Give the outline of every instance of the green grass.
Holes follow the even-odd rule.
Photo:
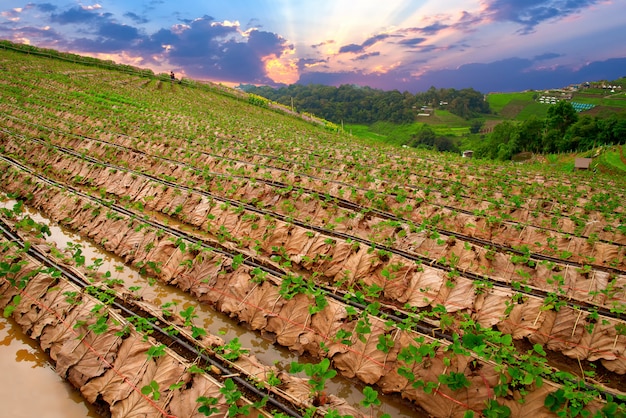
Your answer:
[[[622,175],[626,174],[626,164],[620,159],[620,146],[610,146],[601,151],[600,155],[594,158],[591,167],[597,167],[601,172]],[[600,149],[594,149],[581,154],[553,154],[545,155],[546,161],[552,170],[562,172],[573,172],[575,164],[575,157],[591,157],[597,154]],[[626,146],[622,146],[624,151],[626,154]]]
[[[419,122],[415,122],[411,124],[399,125],[387,122],[376,122],[370,126],[364,125],[355,125],[349,124],[344,126],[344,131],[360,138],[377,142],[381,142],[393,145],[402,145],[409,141],[412,136],[417,134],[421,130],[423,126],[428,125],[434,131],[437,136],[456,137],[462,138],[469,135],[469,122],[447,111],[441,110],[437,110],[434,116],[421,118]]]
[[[597,106],[602,106],[622,108],[626,108],[626,93],[616,93],[608,95],[604,92],[604,94],[592,95],[587,92],[574,95],[572,100],[577,102],[584,103],[588,103],[593,104]]]
[[[517,114],[514,119],[522,121],[529,119],[532,116],[536,116],[537,118],[542,119],[546,118],[548,113],[549,105],[544,104],[536,102],[531,102],[533,103],[527,105],[522,109]]]
[[[434,114],[429,117],[424,117],[419,120],[422,122],[428,124],[432,126],[441,125],[446,125],[452,127],[469,127],[470,123],[466,120],[446,110],[440,109],[435,109]]]
[[[618,172],[624,174],[626,173],[626,164],[621,160],[620,153],[620,146],[613,146],[615,147],[610,147],[600,155],[597,162],[611,172]],[[621,146],[622,150],[626,155],[626,146]]]
[[[387,136],[371,131],[368,125],[345,124],[344,127],[344,132],[348,133],[360,138],[367,139],[375,141],[379,141],[384,140]]]
[[[549,154],[545,156],[545,157],[549,166],[553,171],[566,172],[570,172],[574,171],[575,163],[575,159],[573,154]]]
[[[529,92],[501,93],[492,93],[487,96],[487,100],[493,112],[500,113],[510,102],[514,101],[525,102],[523,103],[533,102],[533,96],[538,94],[538,92],[531,91]]]

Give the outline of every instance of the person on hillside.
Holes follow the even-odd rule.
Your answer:
[[[176,74],[172,71],[171,70],[170,77],[172,82],[176,80],[175,75]]]

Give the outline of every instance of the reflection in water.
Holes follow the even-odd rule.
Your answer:
[[[57,375],[46,354],[38,347],[37,343],[22,333],[20,326],[11,320],[0,316],[0,368],[2,372],[0,380],[0,404],[2,409],[0,415],[4,417],[23,417],[70,418],[99,417],[95,409],[84,400],[79,393]]]
[[[226,342],[238,337],[241,344],[265,364],[275,365],[282,370],[287,370],[290,363],[299,360],[298,356],[286,348],[276,345],[258,333],[247,330],[244,325],[226,315],[216,312],[206,304],[201,304],[190,295],[174,287],[157,282],[151,285],[139,272],[123,264],[123,260],[95,246],[91,242],[72,232],[49,222],[46,218],[26,207],[30,216],[37,222],[45,223],[50,227],[51,235],[46,241],[54,242],[60,250],[79,244],[87,265],[102,264],[93,268],[102,273],[109,271],[112,278],[122,280],[126,288],[138,287],[137,293],[157,306],[165,307],[172,311],[179,312],[191,306],[195,308],[194,313],[198,316],[193,320],[196,325],[202,325],[210,334],[221,336]],[[350,404],[358,406],[363,397],[363,386],[358,382],[338,376],[327,382],[327,391],[346,399]],[[382,405],[373,409],[374,417],[385,412],[394,417],[418,417],[423,416],[397,397],[381,397]],[[19,362],[38,361],[40,357],[25,349]],[[0,202],[0,206],[11,208],[15,202]],[[320,360],[308,358],[301,361],[316,362]],[[47,414],[34,414],[31,416],[54,416]],[[363,411],[366,415],[370,413],[369,409]],[[7,335],[0,344],[10,337]],[[4,395],[0,394],[0,402]],[[74,401],[79,402],[70,396]]]
[[[21,349],[16,352],[16,362],[33,362],[32,368],[39,367],[43,367],[48,364],[48,359],[44,356],[42,351],[39,349],[28,350],[26,349]]]

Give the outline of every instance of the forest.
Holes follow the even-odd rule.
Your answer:
[[[387,91],[353,85],[342,85],[338,87],[317,84],[305,85],[294,84],[276,89],[268,86],[241,85],[240,89],[269,99],[287,106],[293,106],[297,111],[311,113],[335,123],[345,123],[368,124],[381,121],[403,124],[414,122],[418,113],[424,108],[444,108],[454,114],[467,119],[490,113],[489,104],[485,101],[482,93],[471,88],[458,90],[451,88],[431,88],[426,91],[414,94],[397,90]]]
[[[581,151],[585,151],[600,145],[615,144],[621,144],[626,142],[626,112],[612,113],[607,117],[602,118],[597,116],[585,115],[579,116],[570,102],[561,101],[547,109],[548,113],[546,119],[541,119],[534,116],[520,123],[505,121],[496,126],[493,131],[475,152],[478,157],[505,160],[510,160],[515,154],[526,151],[537,153],[547,153]]]

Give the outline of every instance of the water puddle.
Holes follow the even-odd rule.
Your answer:
[[[0,381],[0,405],[2,405],[2,416],[17,418],[44,417],[49,418],[71,418],[100,417],[89,403],[85,402],[79,392],[58,376],[50,363],[50,359],[39,347],[37,343],[22,333],[21,327],[12,320],[0,317],[0,368],[3,377]]]
[[[51,235],[45,239],[49,242],[54,242],[59,249],[80,245],[87,266],[97,265],[97,271],[103,273],[109,271],[112,278],[122,280],[127,288],[133,286],[140,287],[139,294],[156,305],[175,304],[171,309],[181,311],[192,305],[197,316],[194,320],[195,325],[202,327],[212,334],[221,336],[226,342],[238,337],[241,344],[265,364],[274,364],[281,369],[287,369],[291,362],[299,360],[297,355],[285,348],[274,344],[256,333],[247,330],[230,317],[215,311],[207,305],[200,304],[191,296],[174,287],[157,282],[149,286],[148,280],[135,269],[125,265],[122,259],[98,247],[91,242],[68,230],[53,223],[31,208],[24,207],[28,214],[33,220],[48,225]],[[5,321],[1,324],[5,327],[0,335],[0,362],[4,376],[11,376],[11,379],[0,379],[0,404],[9,406],[13,412],[10,416],[16,417],[21,416],[71,417],[64,405],[81,404],[82,412],[76,416],[98,416],[85,414],[85,403],[69,384],[62,381],[55,373],[46,356],[33,341],[27,348],[23,347],[5,353],[3,342],[11,339],[10,335],[21,333],[19,327]],[[14,379],[27,381],[36,380],[42,394],[46,400],[52,391],[47,388],[49,384],[65,387],[63,395],[56,394],[53,401],[40,402],[45,406],[45,413],[39,414],[32,411],[32,400],[21,402],[17,396],[8,396],[3,399],[7,393],[3,386],[14,388]],[[363,398],[362,385],[338,376],[327,382],[327,391],[348,400],[352,405],[357,406]],[[397,397],[385,398],[381,397],[382,404],[373,410],[374,416],[386,413],[393,417],[421,417],[411,406]],[[33,377],[21,370],[29,368],[49,371],[59,381],[54,383]],[[0,203],[0,207],[13,208],[15,201],[7,200]],[[33,392],[30,388],[23,394],[31,399]],[[369,415],[370,409],[362,411]],[[29,338],[22,335],[24,339],[30,342]]]

